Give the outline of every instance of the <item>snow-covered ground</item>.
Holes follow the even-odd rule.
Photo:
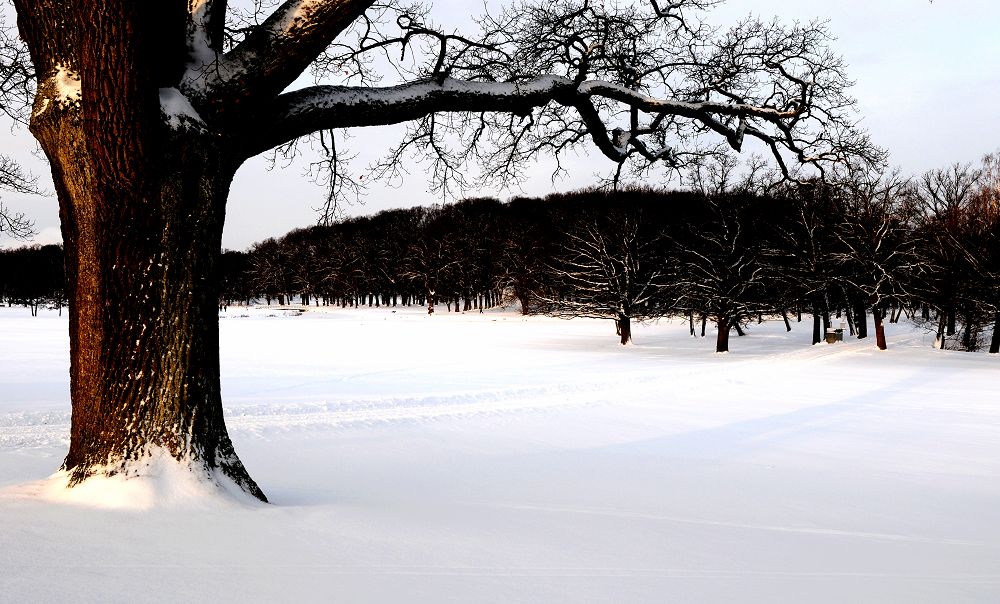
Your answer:
[[[731,339],[732,353],[716,356],[712,338],[690,338],[682,323],[636,326],[634,346],[620,347],[609,321],[524,318],[511,313],[454,314],[384,309],[291,312],[232,308],[221,321],[223,389],[228,422],[237,450],[273,506],[202,496],[179,475],[148,483],[134,500],[62,504],[38,483],[59,467],[69,431],[66,320],[48,312],[33,320],[24,309],[0,309],[0,601],[132,602],[136,601],[499,602],[1000,602],[1000,357],[933,350],[928,335],[904,325],[889,326],[889,352],[878,353],[871,340],[810,347],[806,322],[786,336],[781,321],[753,327],[748,337]]]

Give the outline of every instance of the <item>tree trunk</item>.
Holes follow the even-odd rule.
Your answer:
[[[887,347],[883,319],[883,310],[877,305],[873,305],[873,318],[875,326],[876,342],[878,349],[886,351]]]
[[[726,317],[721,316],[717,318],[718,329],[716,351],[718,353],[729,352],[729,340],[730,326]]]
[[[812,344],[815,345],[821,342],[821,317],[818,308],[814,306],[813,311],[813,321],[812,340]]]
[[[935,346],[940,349],[945,349],[945,342],[946,318],[944,314],[939,314],[938,321],[938,327],[935,342]]]
[[[868,337],[867,310],[863,304],[859,304],[857,308],[856,320],[857,324],[858,339],[864,339]]]
[[[966,308],[963,312],[963,318],[962,343],[963,351],[972,352],[974,348],[973,341],[974,343],[974,331],[970,314]]]
[[[786,328],[786,332],[791,332],[792,330],[788,316],[787,311],[783,309],[781,312],[782,317]]]
[[[995,312],[994,324],[992,338],[989,353],[994,354],[1000,353],[1000,311]]]
[[[114,162],[98,154],[79,112],[53,107],[34,114],[31,128],[50,161],[59,202],[70,309],[70,384],[72,419],[69,450],[63,465],[72,487],[93,475],[143,475],[150,459],[163,452],[215,481],[218,471],[257,498],[267,501],[236,455],[224,424],[219,378],[218,271],[226,197],[235,169],[211,136],[187,129],[162,132],[156,162],[130,162],[129,146],[119,149],[120,159]]]
[[[616,321],[618,334],[620,335],[620,343],[623,345],[627,345],[631,340],[631,334],[630,317],[625,315],[620,315]]]

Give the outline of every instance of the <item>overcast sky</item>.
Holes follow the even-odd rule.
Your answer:
[[[832,46],[845,58],[856,85],[852,93],[858,98],[861,121],[876,143],[890,150],[892,161],[907,173],[917,173],[954,162],[976,161],[985,153],[1000,149],[1000,33],[1000,1],[996,0],[816,0],[729,0],[728,4],[714,10],[714,22],[727,25],[752,12],[765,17],[776,16],[787,22],[824,18],[837,39]],[[230,198],[223,246],[240,250],[253,242],[313,223],[324,192],[304,177],[302,164],[267,172],[267,162],[259,157],[245,164],[237,174]],[[607,170],[607,162],[596,156],[571,160],[569,177],[554,184],[550,180],[551,166],[539,165],[519,190],[477,192],[505,198],[523,192],[536,195],[593,184],[596,173]],[[364,205],[347,208],[350,214],[365,214],[388,208],[425,204],[437,201],[427,190],[422,166],[414,165],[403,189],[373,185]],[[54,198],[22,198],[6,193],[2,198],[7,205],[34,218],[39,234],[36,240],[43,243],[59,241],[57,208]],[[391,130],[356,130],[350,142],[362,166],[375,158],[394,138]],[[2,152],[19,158],[46,182],[49,177],[46,166],[31,154],[34,146],[30,136],[22,132],[4,138]],[[437,0],[433,14],[439,22],[459,24],[474,3],[467,0]],[[13,242],[0,239],[0,245],[9,246]]]

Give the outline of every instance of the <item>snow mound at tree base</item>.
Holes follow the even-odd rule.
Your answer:
[[[220,471],[207,471],[200,463],[178,461],[163,450],[157,450],[111,475],[99,472],[76,486],[69,487],[69,473],[62,469],[44,480],[3,489],[9,496],[42,500],[50,503],[97,508],[127,510],[146,510],[154,508],[177,509],[216,509],[226,507],[250,507],[265,505],[244,491]]]

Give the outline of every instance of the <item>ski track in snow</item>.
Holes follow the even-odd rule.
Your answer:
[[[315,429],[348,429],[388,424],[417,423],[473,416],[489,416],[541,412],[552,409],[587,406],[607,400],[611,393],[622,388],[624,383],[604,381],[598,384],[565,384],[540,387],[457,393],[443,396],[407,397],[318,403],[266,404],[226,408],[226,423],[231,434],[249,434],[264,438],[268,433]],[[67,412],[25,412],[0,414],[0,451],[60,446],[68,446],[71,414]]]
[[[992,545],[965,540],[922,537],[924,536],[869,532],[817,527],[804,527],[756,524],[660,515],[622,510],[581,508],[562,506],[546,506],[522,504],[501,504],[485,502],[471,504],[494,508],[558,514],[569,514],[610,517],[624,519],[650,520],[669,523],[781,533],[787,533],[814,536],[854,538],[867,540],[891,542],[916,543],[946,546],[996,547]]]
[[[503,389],[460,392],[442,395],[362,399],[336,402],[278,403],[225,407],[226,424],[231,434],[265,437],[270,434],[300,430],[338,429],[343,430],[381,425],[430,422],[461,418],[523,414],[608,403],[622,397],[623,390],[639,387],[648,392],[651,385],[673,388],[685,378],[701,374],[704,368],[695,365],[675,367],[654,375],[641,373],[612,381],[603,376],[592,381]],[[69,409],[62,411],[0,413],[0,451],[68,446],[71,416]],[[851,346],[822,346],[783,351],[732,361],[731,367],[778,361],[813,363],[869,351],[867,347]],[[331,380],[337,382],[356,378],[352,374]],[[917,335],[906,338],[906,344],[921,337]],[[261,393],[288,389],[288,385]]]

